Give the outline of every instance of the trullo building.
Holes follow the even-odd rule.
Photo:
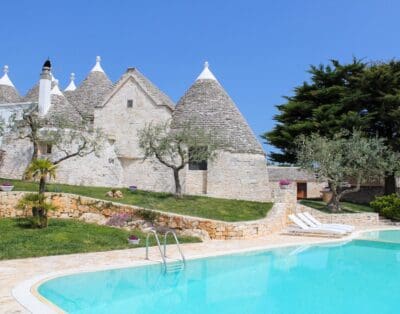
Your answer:
[[[51,126],[51,120],[60,117],[69,121],[86,121],[102,131],[105,135],[105,143],[100,154],[93,154],[83,157],[77,157],[60,164],[57,180],[62,183],[104,186],[121,186],[136,185],[140,189],[170,192],[174,191],[174,185],[172,171],[154,159],[143,160],[143,155],[138,144],[137,132],[148,123],[157,123],[172,120],[173,125],[177,127],[186,121],[194,121],[198,127],[206,128],[220,141],[224,142],[224,149],[217,152],[216,159],[198,164],[189,164],[182,172],[183,193],[250,200],[271,200],[271,194],[264,151],[244,118],[232,100],[212,73],[206,64],[203,71],[175,106],[172,100],[158,88],[136,68],[129,68],[114,85],[102,67],[100,58],[97,57],[95,65],[81,84],[75,86],[75,76],[71,74],[71,81],[64,91],[60,90],[58,82],[54,77],[52,69],[43,68],[39,82],[23,97],[19,95],[8,75],[8,66],[0,82],[0,114],[6,121],[11,114],[21,115],[24,110],[37,110],[47,122],[47,126]],[[20,178],[32,155],[32,146],[29,140],[16,138],[14,133],[9,131],[4,135],[1,148],[4,152],[4,158],[0,173],[1,177]],[[41,156],[49,158],[61,152],[43,142],[40,151]]]

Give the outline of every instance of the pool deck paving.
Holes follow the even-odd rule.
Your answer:
[[[102,252],[52,256],[0,261],[0,314],[21,313],[39,313],[44,314],[43,309],[39,312],[38,308],[48,308],[48,313],[57,313],[57,311],[35,297],[36,291],[32,286],[43,280],[65,274],[115,268],[139,266],[154,263],[161,263],[160,254],[156,246],[149,249],[149,260],[145,260],[145,248],[130,249]],[[186,258],[189,259],[266,249],[283,246],[335,242],[357,237],[362,231],[388,229],[400,229],[399,227],[381,225],[359,227],[351,236],[339,239],[316,237],[295,236],[279,234],[273,234],[265,237],[248,240],[214,240],[200,243],[186,244],[181,245]],[[167,251],[169,258],[179,258],[178,251],[174,245],[169,245]],[[17,301],[14,295],[25,303],[25,307]],[[35,308],[35,304],[40,307]]]

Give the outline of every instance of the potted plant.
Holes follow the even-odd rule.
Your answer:
[[[0,189],[3,191],[8,192],[12,191],[14,187],[12,183],[8,182],[4,182],[0,185]]]
[[[132,244],[138,245],[140,242],[140,238],[138,238],[138,237],[134,235],[130,235],[128,239],[128,241],[131,245]]]
[[[280,188],[285,189],[287,189],[291,183],[289,180],[285,179],[279,181]]]
[[[132,192],[138,191],[137,190],[137,186],[133,185],[129,186],[128,189]]]

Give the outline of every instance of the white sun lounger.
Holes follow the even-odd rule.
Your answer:
[[[326,226],[326,227],[330,226],[331,227],[336,228],[350,232],[354,231],[355,227],[351,225],[341,224],[335,224],[337,223],[331,224],[324,224],[319,221],[313,216],[309,213],[308,212],[304,212],[303,215],[309,219],[314,225],[318,227],[322,227]]]
[[[319,236],[323,236],[338,237],[343,236],[347,234],[344,230],[335,229],[320,227],[310,227],[308,226],[296,216],[294,215],[289,215],[289,219],[298,227],[294,228],[295,227],[288,228],[288,233],[295,234],[308,235]]]
[[[345,228],[345,227],[334,224],[322,224],[318,225],[306,215],[304,214],[306,213],[298,213],[297,216],[300,219],[306,224],[310,227],[315,227],[331,229],[338,230],[342,230],[348,233],[352,232],[351,231],[349,228]]]

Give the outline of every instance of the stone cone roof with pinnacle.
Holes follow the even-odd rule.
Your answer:
[[[0,103],[15,103],[20,101],[21,97],[15,87],[11,80],[9,79],[8,72],[8,65],[4,66],[4,74],[0,79]]]
[[[100,59],[98,56],[96,64],[92,70],[86,78],[74,92],[68,92],[67,96],[68,100],[76,109],[84,119],[92,120],[94,116],[94,108],[101,104],[106,95],[112,90],[113,84],[107,76],[102,69],[100,65]]]
[[[44,117],[45,123],[46,125],[51,126],[53,125],[58,126],[62,124],[66,127],[75,127],[81,125],[82,121],[82,117],[77,111],[72,104],[70,104],[66,98],[60,90],[58,86],[58,80],[55,80],[55,84],[51,91],[51,105],[48,111]]]
[[[197,126],[210,131],[218,137],[217,140],[223,143],[226,150],[237,153],[246,153],[265,154],[260,144],[244,118],[232,100],[208,68],[207,62],[205,68],[195,82],[178,102],[173,114],[172,125],[173,128],[178,128],[189,121]]]

